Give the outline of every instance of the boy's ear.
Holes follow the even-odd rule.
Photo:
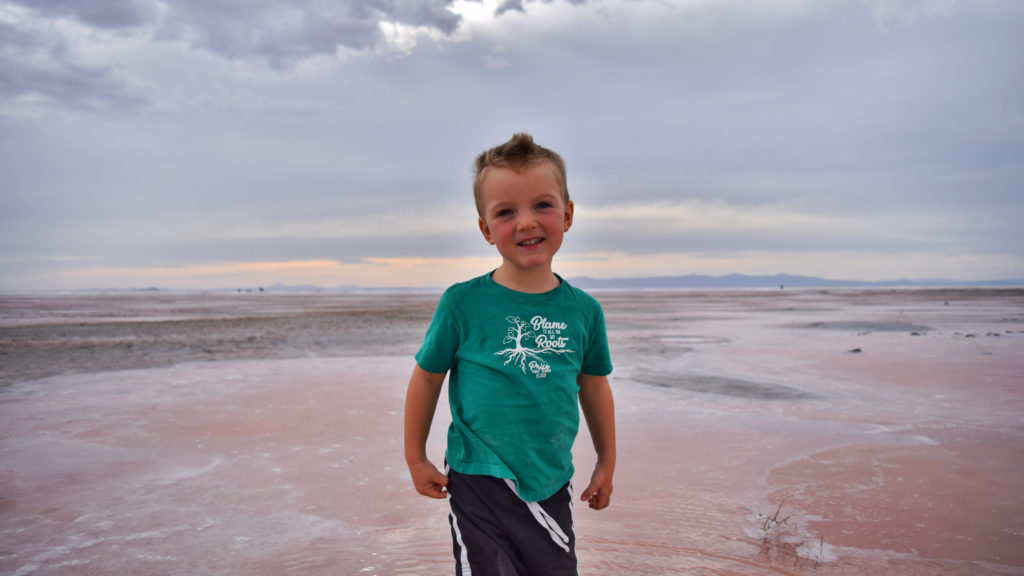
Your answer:
[[[484,219],[481,216],[478,220],[478,224],[481,231],[485,239],[489,244],[494,245],[495,243],[493,236],[491,232]]]
[[[572,224],[574,211],[574,205],[572,201],[569,201],[566,206],[564,217],[564,232],[567,232],[570,228]]]

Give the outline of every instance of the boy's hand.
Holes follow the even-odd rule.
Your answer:
[[[446,497],[446,493],[445,488],[448,482],[448,478],[437,469],[431,462],[425,460],[418,463],[409,465],[410,472],[416,489],[420,494],[433,498],[442,499]]]
[[[581,495],[581,500],[589,503],[590,508],[596,510],[601,510],[607,507],[610,503],[610,499],[613,488],[612,485],[612,474],[599,466],[594,471],[590,483]]]
[[[444,489],[449,481],[427,458],[425,447],[441,389],[446,375],[428,372],[416,365],[411,376],[406,398],[406,404],[404,430],[404,454],[416,489],[420,494],[434,498],[445,498],[446,494]]]
[[[609,505],[612,492],[612,479],[616,463],[614,402],[607,377],[581,373],[578,377],[580,405],[584,414],[598,459],[590,483],[582,494],[581,499],[589,503],[589,507],[595,510],[602,510]]]

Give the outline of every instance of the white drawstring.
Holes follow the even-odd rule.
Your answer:
[[[538,502],[529,502],[524,500],[520,497],[513,481],[505,478],[505,482],[521,501],[525,503],[532,514],[541,526],[545,528],[553,541],[566,552],[570,552],[569,543],[569,538],[554,519],[542,508]]]

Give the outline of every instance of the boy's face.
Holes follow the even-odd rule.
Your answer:
[[[497,248],[506,265],[524,271],[530,271],[545,266],[550,269],[552,260],[572,222],[573,204],[565,201],[551,165],[543,161],[520,173],[507,168],[487,168],[483,180],[481,200],[482,210],[479,225],[486,240]]]

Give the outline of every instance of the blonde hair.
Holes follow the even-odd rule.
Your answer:
[[[475,201],[479,215],[483,216],[482,195],[482,186],[486,169],[494,167],[511,169],[520,173],[542,162],[549,162],[553,169],[556,180],[561,189],[564,203],[569,203],[565,162],[559,154],[534,142],[531,134],[521,132],[513,135],[510,140],[498,146],[486,150],[477,156],[474,165],[474,182],[473,189]]]

